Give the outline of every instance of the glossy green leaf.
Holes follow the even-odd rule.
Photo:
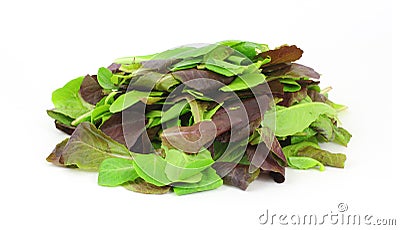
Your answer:
[[[300,148],[297,154],[299,156],[308,157],[312,158],[320,162],[325,165],[334,167],[343,168],[344,168],[344,164],[346,160],[346,155],[339,153],[331,153],[328,151],[317,148],[313,146],[306,146],[308,147]]]
[[[308,142],[304,141],[299,143],[286,146],[282,148],[283,152],[286,157],[287,158],[293,156],[297,156],[299,150],[306,147],[311,146],[315,148],[320,148],[318,144],[312,142]]]
[[[112,72],[107,68],[103,67],[100,67],[97,74],[97,78],[98,82],[102,88],[111,90],[114,89],[118,89],[118,86],[114,85],[114,84],[111,79],[113,76]]]
[[[195,67],[203,61],[203,58],[201,57],[197,57],[199,58],[191,58],[183,60],[175,64],[171,70],[171,71],[175,71],[187,69],[193,68]]]
[[[344,154],[338,153],[331,153],[328,151],[321,149],[318,144],[311,142],[305,142],[307,141],[298,143],[286,146],[282,149],[285,155],[289,160],[291,156],[292,157],[305,157],[312,158],[323,164],[323,165],[336,167],[343,168],[346,157]]]
[[[350,140],[352,136],[347,130],[341,127],[336,127],[335,125],[333,130],[335,135],[335,136],[333,141],[341,145],[346,146]]]
[[[293,79],[287,78],[283,78],[278,80],[282,83],[283,83],[284,87],[283,88],[284,92],[296,92],[300,90],[302,86]]]
[[[161,122],[163,123],[171,120],[176,119],[181,115],[183,115],[187,110],[183,109],[188,106],[189,106],[188,102],[185,100],[184,100],[177,103],[171,107],[167,110],[163,112],[162,111]]]
[[[79,77],[69,82],[61,88],[55,90],[52,94],[52,101],[55,107],[53,110],[53,112],[65,115],[66,116],[75,119],[91,110],[94,107],[88,103],[84,102],[81,98],[79,94],[80,86],[84,78],[85,77]]]
[[[223,180],[219,177],[215,170],[211,168],[208,168],[202,172],[203,175],[201,180],[197,183],[180,183],[176,185],[173,189],[174,193],[178,195],[183,195],[188,194],[215,189],[219,187],[223,184]]]
[[[120,112],[126,109],[140,101],[142,99],[146,98],[151,94],[148,92],[139,91],[135,90],[132,90],[122,95],[115,100],[114,103],[111,104],[110,108],[110,112],[115,113]]]
[[[266,121],[267,119],[273,120],[275,115],[276,126],[275,131],[275,135],[279,137],[283,137],[293,135],[304,130],[322,114],[324,114],[330,117],[336,117],[336,112],[333,108],[328,105],[324,103],[316,102],[310,103],[302,103],[278,110],[275,113],[271,112],[267,112],[265,116]]]
[[[187,154],[180,150],[174,149],[169,149],[165,147],[164,148],[166,156],[165,159],[168,162],[165,168],[165,172],[168,178],[173,182],[181,182],[186,179],[194,176],[213,164],[213,160],[209,151],[205,149],[201,150],[198,154]]]
[[[262,74],[258,72],[254,72],[252,73],[247,73],[239,76],[234,79],[229,85],[225,86],[220,89],[221,90],[225,92],[235,91],[248,89],[256,86],[261,84],[265,82],[265,76]]]
[[[230,77],[242,74],[246,69],[246,67],[245,66],[237,65],[221,60],[215,59],[210,59],[205,62],[205,68],[212,71],[225,76]]]
[[[61,122],[61,123],[66,125],[71,126],[71,123],[74,119],[63,114],[52,110],[47,110],[47,112],[48,116],[49,116],[57,121]]]
[[[155,154],[136,154],[134,157],[134,167],[138,175],[142,178],[147,182],[157,186],[164,186],[170,184],[171,181],[168,178],[165,173],[165,169],[167,161],[160,156]]]
[[[117,186],[129,181],[134,181],[138,176],[133,166],[133,161],[131,160],[116,158],[109,158],[104,160],[101,164],[99,168],[98,180],[98,184],[104,186]]]
[[[323,164],[316,160],[312,158],[308,157],[289,157],[288,159],[288,163],[290,167],[297,169],[309,169],[314,168],[318,166],[320,171],[324,171],[325,168]]]
[[[307,128],[301,132],[297,133],[292,136],[291,135],[290,141],[291,139],[291,144],[294,144],[309,140],[310,138],[315,136],[317,133],[316,131],[308,127],[309,128]]]

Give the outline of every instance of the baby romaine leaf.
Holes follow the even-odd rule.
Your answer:
[[[55,107],[54,112],[59,113],[71,118],[75,119],[84,114],[90,111],[94,106],[87,103],[82,100],[79,94],[80,87],[84,77],[79,77],[69,82],[61,88],[55,90],[52,94],[52,101]]]
[[[328,151],[317,148],[313,146],[307,146],[303,148],[302,148],[297,152],[297,156],[309,157],[314,159],[320,162],[325,165],[334,167],[343,168],[344,168],[344,164],[346,160],[346,155],[345,155],[341,153],[331,153]]]
[[[81,94],[82,99],[89,103],[94,105],[98,103],[105,95],[103,91],[103,89],[98,82],[96,76],[86,75],[83,80],[82,82],[79,91],[80,96]]]
[[[170,186],[157,186],[150,183],[148,183],[141,178],[138,178],[134,181],[130,181],[126,183],[123,184],[123,187],[131,191],[147,194],[164,194],[169,192],[171,188]]]
[[[290,68],[285,74],[286,76],[299,77],[307,77],[311,78],[318,79],[320,78],[320,74],[315,71],[311,68],[300,64],[294,63],[293,62],[290,66]]]
[[[181,115],[185,114],[186,113],[190,111],[185,109],[185,107],[186,109],[189,105],[187,101],[185,100],[183,100],[175,104],[165,111],[162,112],[161,117],[161,121],[159,122],[163,123],[171,120],[176,119]]]
[[[351,137],[351,135],[348,131],[341,127],[337,127],[337,125],[335,121],[324,115],[320,115],[320,117],[310,125],[311,128],[318,132],[318,136],[320,140],[322,139],[323,141],[328,142],[332,141],[344,146],[348,146],[347,145]]]
[[[309,128],[307,128],[301,132],[295,134],[290,138],[291,144],[294,144],[299,143],[305,141],[306,141],[317,134],[317,132],[311,128],[307,127]]]
[[[308,157],[289,157],[288,159],[288,163],[290,167],[297,169],[310,169],[315,167],[318,166],[320,171],[324,171],[324,165],[318,161],[312,158]]]
[[[70,126],[72,121],[74,120],[74,119],[63,114],[55,111],[53,110],[47,110],[47,112],[48,116],[49,116],[57,121],[62,123],[63,124]]]
[[[294,45],[289,46],[285,45],[272,50],[269,50],[260,54],[256,56],[258,57],[265,58],[270,57],[271,59],[272,60],[261,67],[271,66],[277,64],[296,61],[296,60],[300,59],[303,53],[303,51],[299,48]]]
[[[81,169],[88,170],[98,170],[99,167],[102,161],[108,158],[114,157],[115,158],[132,159],[132,153],[124,146],[109,137],[102,132],[98,130],[95,126],[88,122],[84,122],[79,125],[71,136],[61,153],[59,163],[65,166],[75,166]]]
[[[212,121],[204,121],[196,123],[190,126],[176,126],[163,130],[161,137],[164,146],[173,147],[183,150],[188,153],[198,153],[202,147],[214,139],[215,127]],[[226,125],[229,126],[229,124]]]
[[[194,68],[203,61],[203,59],[202,57],[198,57],[196,58],[189,58],[181,61],[175,64],[171,69],[172,72],[179,71],[177,70],[182,70]]]
[[[71,135],[74,131],[76,127],[71,125],[72,126],[64,124],[56,120],[55,123],[55,127],[61,131],[69,135]]]
[[[151,153],[149,154],[138,154],[134,155],[134,160],[133,164],[137,174],[147,182],[157,186],[164,186],[169,184],[172,182],[168,178],[165,173],[165,169],[167,162],[164,158],[156,154]]]
[[[98,184],[104,186],[117,186],[129,181],[133,181],[139,177],[135,170],[133,166],[133,161],[125,159],[117,158],[109,158],[104,160],[101,164],[99,168],[98,180]]]
[[[335,126],[330,118],[323,114],[319,116],[319,118],[312,123],[310,124],[310,128],[311,128],[318,132],[319,136],[320,134],[326,142],[333,141],[334,137],[335,137],[333,129],[334,129],[334,125]]]
[[[273,120],[275,115],[276,126],[275,131],[275,135],[279,137],[283,137],[292,135],[302,131],[306,128],[310,126],[311,123],[318,119],[318,118],[322,113],[330,117],[336,117],[336,112],[333,108],[328,105],[324,103],[316,102],[311,103],[303,103],[284,108],[277,110],[275,114],[268,112],[265,114],[266,119]]]
[[[97,78],[98,82],[103,89],[113,90],[118,89],[118,86],[114,85],[114,84],[111,79],[113,75],[113,73],[108,68],[102,67],[98,69]]]
[[[252,60],[260,53],[264,52],[268,50],[268,45],[245,41],[233,40],[229,40],[225,41],[219,42],[219,44],[229,46],[233,49],[241,53],[247,57],[248,59]]]
[[[224,46],[220,45],[208,53],[204,55],[204,60],[206,60],[206,62],[211,59],[218,60],[224,60],[233,54],[235,51],[231,48],[227,46]]]
[[[47,161],[52,163],[58,166],[64,166],[64,164],[60,163],[60,159],[62,156],[63,151],[65,147],[69,140],[69,138],[67,138],[63,140],[63,141],[56,145],[56,146],[49,156],[46,159]]]
[[[302,86],[293,79],[287,78],[283,78],[279,80],[284,86],[283,88],[284,92],[296,92],[300,90]]]
[[[104,105],[99,105],[94,108],[91,113],[91,123],[96,124],[97,121],[103,117],[108,115],[112,113],[109,112],[110,105],[106,104]]]
[[[221,90],[225,92],[235,91],[248,89],[256,86],[261,84],[265,82],[265,77],[262,73],[256,72],[252,72],[250,73],[246,73],[235,78],[229,85],[225,86],[220,89]]]
[[[189,69],[185,70],[182,70],[171,73],[175,78],[184,84],[192,88],[201,92],[210,92],[219,88],[221,84],[216,84],[215,80],[216,81],[220,82],[225,85],[229,84],[235,79],[231,78],[228,78],[222,75],[212,71],[203,70],[195,69]]]
[[[285,146],[283,149],[284,154],[288,159],[291,157],[305,157],[312,158],[323,164],[323,165],[336,167],[343,168],[346,157],[344,154],[338,153],[331,153],[328,151],[320,149],[318,144],[312,142],[308,142],[304,141],[296,144]]]
[[[310,146],[314,147],[315,148],[319,148],[319,145],[315,143],[311,142],[303,141],[305,142],[302,142],[286,146],[282,148],[283,152],[286,157],[297,156],[298,151],[303,148]]]
[[[121,111],[126,109],[140,101],[141,99],[146,98],[151,94],[148,92],[140,91],[136,90],[132,90],[120,96],[111,104],[110,108],[110,112],[114,113],[121,112]]]
[[[227,77],[231,77],[233,76],[242,74],[246,69],[247,67],[239,65],[237,65],[221,60],[215,59],[211,59],[211,57],[208,61],[207,59],[205,63],[205,68],[212,71],[225,76]]]
[[[210,190],[215,189],[219,187],[223,184],[223,180],[219,177],[215,170],[211,168],[208,168],[202,172],[203,175],[201,180],[197,183],[181,183],[174,185],[173,190],[175,194],[179,195],[183,195],[198,192]]]
[[[341,145],[346,146],[350,140],[352,136],[347,130],[341,127],[337,127],[335,125],[333,129],[335,136],[333,141]]]
[[[307,97],[307,88],[303,87],[298,91],[296,92],[285,92],[281,98],[282,98],[282,101],[279,102],[278,105],[289,107],[296,103],[305,102],[304,99],[308,98]]]
[[[173,182],[180,182],[197,174],[198,174],[206,168],[211,166],[214,162],[209,151],[205,149],[201,150],[198,154],[187,154],[181,150],[175,149],[169,149],[166,147],[164,147],[165,152],[167,164],[165,168],[165,172],[168,178]]]
[[[236,163],[224,162],[216,162],[213,166],[217,173],[218,173],[220,169],[222,172],[227,171],[221,168],[226,167],[232,170],[223,177],[223,181],[225,185],[226,184],[234,186],[239,188],[243,190],[246,190],[250,183],[254,181],[258,176],[260,172],[260,169],[258,169],[253,172],[249,172],[249,167],[248,165],[238,164],[235,166],[231,164],[235,164]]]

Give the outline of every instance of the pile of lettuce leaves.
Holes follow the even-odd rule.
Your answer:
[[[333,142],[346,147],[352,135],[343,128],[338,126],[338,112],[347,108],[329,100],[327,94],[330,88],[320,90],[319,83],[320,74],[309,67],[294,62],[301,58],[303,51],[294,45],[285,45],[271,50],[267,45],[244,41],[225,41],[212,44],[199,44],[187,45],[151,55],[118,58],[109,66],[99,68],[97,74],[77,77],[52,93],[54,108],[46,112],[54,120],[56,128],[70,135],[53,149],[47,160],[58,166],[98,172],[98,184],[104,186],[122,186],[129,190],[149,194],[163,194],[172,191],[179,195],[215,189],[224,184],[232,185],[244,190],[261,174],[271,177],[277,183],[285,182],[285,168],[324,170],[325,166],[343,168],[347,156],[341,153],[332,153],[319,147],[320,142]]]

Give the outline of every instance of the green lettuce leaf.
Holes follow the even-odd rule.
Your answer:
[[[335,167],[342,168],[344,167],[344,163],[346,159],[346,155],[339,153],[331,153],[328,151],[321,149],[318,144],[312,142],[308,142],[304,141],[299,143],[286,146],[282,149],[284,153],[288,160],[289,167],[299,168],[295,165],[291,164],[291,157],[302,157],[311,158],[317,161],[326,166],[330,166]],[[299,158],[295,158],[295,162],[300,162]],[[304,162],[307,161],[311,164],[310,160],[305,159]]]
[[[183,195],[198,192],[210,190],[215,189],[219,187],[223,184],[223,180],[219,177],[215,170],[211,168],[208,168],[202,172],[203,175],[201,180],[197,183],[182,183],[176,184],[173,190],[177,195]]]
[[[152,154],[137,154],[134,156],[134,160],[133,164],[136,171],[139,176],[147,182],[156,186],[164,186],[170,184],[171,182],[165,173],[165,169],[167,162],[164,158],[156,154],[150,153]]]
[[[347,145],[350,140],[352,136],[347,130],[341,127],[337,127],[335,125],[333,129],[335,136],[333,142],[337,143],[344,146],[348,146]]]
[[[328,151],[317,148],[313,146],[309,146],[302,148],[297,152],[297,156],[308,157],[312,158],[318,161],[327,166],[337,167],[340,168],[344,168],[344,164],[346,160],[346,155],[345,155],[341,153],[331,153]]]
[[[104,160],[101,164],[99,168],[98,180],[98,184],[104,186],[117,186],[129,181],[134,181],[138,176],[133,166],[133,161],[131,160],[116,158],[109,158]]]
[[[312,158],[308,157],[289,157],[288,159],[288,163],[290,167],[297,169],[309,169],[314,168],[318,166],[320,171],[324,171],[324,165],[320,162]]]
[[[98,71],[97,78],[98,82],[103,89],[115,90],[118,89],[118,86],[114,85],[114,84],[111,79],[113,75],[113,74],[108,68],[102,67],[98,69]]]
[[[80,87],[84,77],[80,77],[70,81],[65,85],[63,87],[56,90],[52,93],[52,101],[55,107],[52,111],[59,114],[62,114],[68,117],[75,119],[88,112],[94,107],[86,102],[80,97],[79,93]]]
[[[196,175],[200,175],[199,173],[212,165],[214,162],[209,151],[205,149],[201,150],[198,154],[187,154],[180,150],[174,149],[169,149],[164,146],[164,150],[166,155],[165,159],[167,162],[165,169],[165,172],[168,178],[173,182],[181,182],[187,179]]]
[[[328,105],[324,103],[318,102],[312,102],[310,103],[302,103],[285,108],[281,108],[277,110],[275,114],[272,112],[267,112],[265,116],[267,120],[268,119],[273,120],[275,115],[276,126],[275,133],[276,136],[281,137],[289,136],[301,132],[305,129],[310,126],[311,123],[318,119],[321,114],[324,114],[330,117],[336,117],[336,112],[333,108]],[[269,127],[272,129],[274,127]]]

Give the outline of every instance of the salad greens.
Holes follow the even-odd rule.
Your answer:
[[[184,46],[149,55],[118,58],[109,67],[100,67],[96,75],[77,77],[52,93],[54,108],[46,112],[55,122],[56,127],[71,136],[57,145],[46,160],[60,166],[98,172],[98,184],[102,186],[121,186],[132,191],[149,194],[163,194],[171,191],[180,195],[215,189],[224,184],[235,186],[244,190],[262,174],[269,176],[278,183],[285,182],[285,168],[324,170],[326,166],[343,168],[347,156],[341,153],[332,153],[319,147],[320,142],[332,142],[346,147],[352,135],[345,129],[338,126],[338,112],[346,108],[329,100],[326,93],[330,88],[322,90],[318,87],[320,75],[314,69],[294,62],[302,56],[303,51],[297,47],[285,45],[271,50],[267,45],[247,41],[229,40],[213,44]]]

